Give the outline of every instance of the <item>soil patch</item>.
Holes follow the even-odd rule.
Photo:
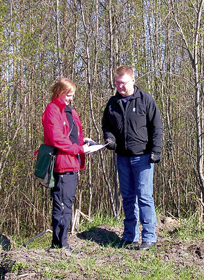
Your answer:
[[[42,275],[49,269],[48,264],[55,264],[57,260],[65,261],[72,257],[70,253],[65,250],[50,249],[46,250],[42,249],[34,250],[21,247],[22,248],[5,251],[5,248],[0,250],[0,271],[1,279],[10,280],[15,279],[21,279],[25,280],[30,279],[48,279]],[[175,219],[159,216],[157,228],[158,240],[156,252],[157,256],[167,262],[169,262],[173,260],[180,269],[193,266],[192,264],[204,272],[204,240],[191,240],[188,242],[181,242],[175,239],[173,241],[171,237],[179,228],[179,221]],[[83,254],[78,254],[77,258],[82,259],[94,254],[97,255],[97,259],[96,264],[105,264],[108,262],[117,263],[121,262],[120,255],[112,253],[105,257],[99,252],[105,247],[115,250],[119,244],[123,229],[122,227],[112,227],[108,225],[103,225],[91,228],[89,231],[85,231],[74,234],[69,237],[69,245],[77,250],[83,250]],[[62,273],[61,279],[70,279],[74,280],[89,279],[82,267],[81,276],[71,270],[65,273],[64,278]],[[138,260],[145,254],[141,251],[131,251],[131,256]]]

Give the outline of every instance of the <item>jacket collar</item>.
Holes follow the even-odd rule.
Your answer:
[[[138,87],[136,86],[134,86],[134,92],[131,99],[134,99],[140,96],[139,93],[140,91]],[[117,100],[117,102],[124,97],[120,95],[119,92],[118,93],[117,91],[115,96]]]
[[[68,105],[66,105],[65,108],[65,112],[70,112],[71,114],[72,110],[72,107]]]
[[[59,107],[62,112],[63,110],[66,106],[67,105],[58,98],[55,98],[53,102],[54,103]]]

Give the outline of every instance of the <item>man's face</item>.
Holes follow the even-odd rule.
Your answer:
[[[67,105],[73,100],[73,95],[74,97],[75,92],[70,92],[68,93],[62,93],[59,97],[59,99]]]
[[[134,77],[132,77],[127,74],[126,74],[122,76],[116,76],[115,79],[115,83],[117,91],[124,97],[128,96],[133,94],[134,90],[134,85],[135,81]]]

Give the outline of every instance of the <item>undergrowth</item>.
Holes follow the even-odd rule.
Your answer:
[[[39,266],[45,267],[41,273],[41,279],[70,279],[66,277],[73,274],[81,278],[79,279],[102,279],[147,280],[177,280],[204,279],[204,270],[197,266],[193,261],[189,261],[187,252],[181,262],[179,254],[175,260],[172,256],[172,245],[176,239],[181,243],[188,240],[190,245],[192,240],[204,240],[204,232],[202,227],[198,222],[198,217],[195,215],[188,219],[177,219],[175,223],[175,230],[170,233],[166,231],[160,232],[160,238],[168,239],[168,244],[165,245],[165,249],[160,249],[154,248],[148,252],[119,249],[111,244],[104,246],[96,244],[91,240],[85,240],[81,249],[85,252],[80,256],[73,254],[65,260],[58,257],[53,261],[39,259]],[[97,231],[97,227],[101,225],[107,225],[111,227],[119,227],[123,228],[123,217],[119,220],[108,217],[94,216],[93,222],[87,221],[81,221],[79,231]],[[51,234],[47,233],[26,246],[28,250],[39,249],[49,250],[51,242]],[[21,262],[16,262],[13,271],[23,270],[24,266]],[[18,245],[19,249],[22,245],[22,239]]]

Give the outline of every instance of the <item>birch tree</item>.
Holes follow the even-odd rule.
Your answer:
[[[189,62],[192,66],[193,74],[192,78],[194,86],[192,89],[194,91],[195,101],[195,108],[194,108],[196,124],[197,136],[197,156],[196,160],[197,164],[197,170],[199,181],[200,188],[201,216],[201,220],[203,220],[204,186],[204,158],[203,123],[204,118],[203,111],[204,106],[203,99],[203,36],[204,32],[203,25],[203,21],[204,1],[202,0],[200,1],[186,1],[180,4],[170,0],[171,9],[174,19],[181,37],[184,43],[185,48],[188,54]],[[183,13],[187,8],[187,12],[191,10],[191,15],[193,16],[193,20],[189,20],[189,18]]]

